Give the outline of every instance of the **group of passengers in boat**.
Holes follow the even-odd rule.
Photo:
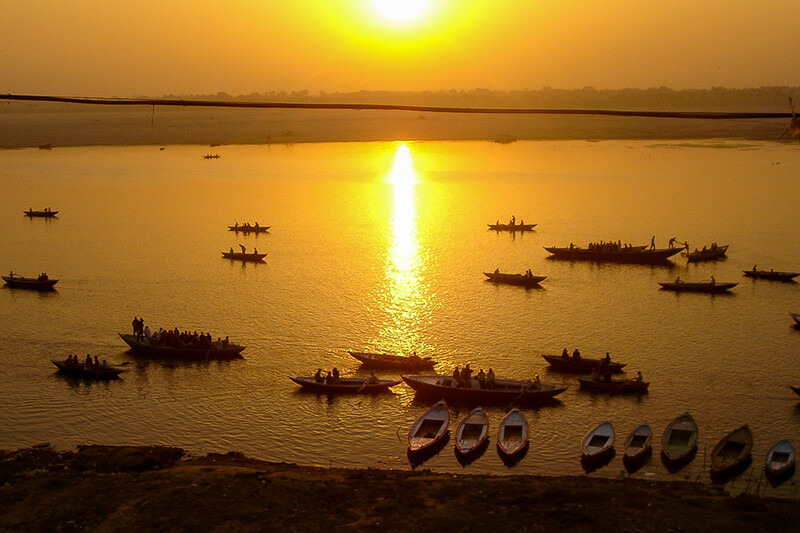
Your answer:
[[[323,370],[319,367],[314,375],[314,378],[317,383],[324,383],[328,385],[334,384],[338,384],[340,381],[340,374],[339,370],[335,367],[327,373],[323,378],[322,374]]]
[[[509,221],[508,225],[514,227],[512,226],[516,226],[516,220],[515,215],[512,215]],[[501,225],[498,218],[497,218],[496,222],[496,226],[500,226]],[[519,226],[523,226],[525,221],[521,219],[519,225]]]
[[[588,250],[596,252],[609,252],[628,251],[635,248],[632,244],[628,243],[623,244],[621,240],[614,242],[608,242],[604,241],[596,242],[590,242],[588,245]],[[570,249],[574,249],[574,245],[571,242]]]
[[[580,351],[576,348],[572,353],[572,359],[577,360],[575,361],[581,360],[581,356]],[[567,359],[571,358],[568,351],[567,348],[564,348],[562,352],[562,358]]]
[[[94,356],[94,360],[88,353],[85,360],[81,361],[77,354],[70,354],[64,362],[64,365],[68,368],[78,370],[86,370],[95,371],[106,370],[111,368],[105,359],[100,363],[98,356]]]
[[[454,387],[463,388],[472,388],[472,370],[468,362],[461,371],[457,365],[453,372]],[[488,372],[484,373],[484,369],[480,369],[475,378],[478,382],[478,384],[481,389],[489,388],[494,388],[496,376],[492,368],[489,368]]]
[[[48,275],[44,272],[42,272],[36,279],[39,281],[46,281],[49,279]],[[13,278],[15,277],[22,278],[23,276],[18,275],[13,272],[13,270],[11,270],[9,274],[9,277]]]
[[[226,336],[225,340],[218,338],[215,343],[210,333],[204,333],[181,331],[176,327],[174,330],[165,330],[161,328],[157,331],[151,331],[149,326],[144,326],[144,319],[135,317],[133,321],[133,330],[138,340],[146,340],[147,344],[154,346],[161,346],[182,349],[210,349],[215,346],[225,348],[229,345],[229,337]]]
[[[241,225],[237,222],[234,224],[234,228],[240,228],[247,229],[252,228],[257,229],[260,227],[258,222],[256,221],[253,226],[248,222],[247,222]]]
[[[241,250],[241,254],[244,255],[246,254],[246,247],[241,244],[237,245],[239,246]],[[234,254],[234,251],[232,247],[230,247],[229,252],[230,254]],[[253,255],[254,254],[258,254],[257,248],[254,247]]]

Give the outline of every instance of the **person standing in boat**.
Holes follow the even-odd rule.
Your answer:
[[[494,388],[495,382],[495,373],[494,373],[492,368],[490,367],[486,375],[486,388],[490,389]]]
[[[581,355],[578,349],[577,348],[573,351],[572,356],[574,360],[579,360],[581,359]]]
[[[258,254],[257,250],[258,249],[254,247],[254,252],[252,253],[257,254]]]
[[[324,381],[322,375],[322,371],[319,367],[314,375],[314,378],[316,382],[320,382]]]
[[[471,377],[472,371],[469,363],[463,367],[461,374],[461,384],[463,388],[472,388]]]
[[[567,349],[566,347],[562,350],[562,354],[561,355],[563,359],[569,359],[569,354]]]
[[[230,247],[229,252],[231,254],[235,253],[234,252],[232,247]]]
[[[654,236],[651,237],[650,249],[655,249],[655,245]]]
[[[714,277],[712,274],[711,279],[711,283],[713,286],[716,282]]]
[[[246,247],[244,245],[240,244],[239,245],[240,249],[241,247],[241,253],[244,254],[246,253]]]
[[[452,376],[454,380],[454,384],[455,388],[460,386],[461,377],[461,373],[458,366],[457,365],[454,369]]]
[[[332,370],[332,373],[333,383],[338,384],[340,379],[340,374],[337,368],[335,366]]]
[[[132,327],[133,335],[137,335],[138,325],[138,318],[136,315],[132,321]]]

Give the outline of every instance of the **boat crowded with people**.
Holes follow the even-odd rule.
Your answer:
[[[31,208],[28,210],[23,211],[25,216],[32,218],[51,218],[56,217],[59,211],[57,210],[52,210],[48,207],[43,210],[34,210]]]
[[[624,244],[619,241],[615,242],[606,242],[602,241],[598,243],[590,243],[585,249],[571,243],[568,247],[551,246],[543,248],[551,254],[551,259],[575,261],[610,262],[623,263],[656,264],[669,263],[669,258],[679,253],[683,248],[672,247],[668,248],[656,248],[653,240],[650,247],[638,245]]]
[[[725,257],[728,249],[729,245],[717,245],[716,243],[712,243],[709,247],[705,246],[700,250],[696,249],[694,251],[685,253],[689,262],[697,262],[717,260]]]
[[[611,373],[621,373],[626,364],[618,361],[612,361],[609,355],[603,358],[591,358],[582,356],[578,350],[574,351],[571,357],[565,348],[561,355],[554,355],[542,354],[542,356],[548,363],[553,370],[570,373],[579,374],[588,374],[594,371],[601,371]]]
[[[60,280],[49,278],[46,273],[42,273],[37,277],[25,277],[16,274],[12,271],[9,275],[0,276],[9,287],[42,291],[51,290],[55,287],[53,286]]]
[[[484,272],[484,274],[488,279],[487,281],[518,286],[531,287],[535,287],[539,286],[540,282],[547,278],[547,276],[541,276],[533,275],[530,269],[523,274],[515,273],[501,273],[498,269],[493,272]]]
[[[365,368],[372,368],[385,370],[404,371],[412,371],[417,372],[427,370],[433,370],[436,363],[431,357],[421,357],[414,353],[409,356],[404,356],[381,353],[347,351],[351,356],[360,361]]]
[[[796,272],[765,270],[758,270],[756,265],[754,265],[752,270],[744,270],[743,272],[744,276],[756,279],[763,279],[776,281],[791,282],[795,277],[800,276],[800,273]]]
[[[177,327],[173,330],[166,330],[160,329],[151,333],[149,327],[143,328],[143,319],[131,334],[118,333],[123,341],[130,346],[131,352],[139,354],[184,359],[192,359],[201,360],[206,359],[221,360],[242,358],[241,353],[246,347],[230,342],[228,337],[214,341],[209,333],[203,333],[180,331]],[[135,317],[134,322],[138,322]]]
[[[97,356],[93,361],[89,355],[85,361],[81,361],[77,355],[70,355],[65,361],[53,360],[50,361],[58,368],[58,373],[68,376],[96,380],[108,380],[117,379],[124,369],[109,365],[105,360],[102,362],[97,361]]]
[[[421,396],[441,398],[451,401],[478,404],[542,403],[552,399],[566,390],[566,387],[542,383],[537,380],[523,380],[494,378],[481,380],[477,378],[460,379],[456,380],[453,376],[441,375],[403,375],[401,379]]]
[[[305,390],[310,392],[330,394],[372,394],[388,392],[390,387],[400,384],[401,380],[383,380],[376,378],[372,379],[374,375],[367,378],[360,378],[352,377],[348,378],[336,377],[337,378],[313,376],[306,377],[302,376],[290,376],[290,380],[299,385]]]

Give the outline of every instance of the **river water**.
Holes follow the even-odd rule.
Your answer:
[[[752,490],[762,476],[765,451],[783,437],[800,446],[800,400],[787,386],[800,383],[800,331],[792,330],[789,311],[800,311],[800,284],[744,279],[743,269],[800,270],[800,229],[795,212],[800,202],[800,149],[797,145],[733,140],[704,141],[599,141],[361,143],[255,146],[94,147],[1,151],[0,268],[31,276],[43,271],[59,279],[56,292],[40,293],[1,288],[0,331],[4,364],[0,373],[0,448],[13,448],[48,442],[61,449],[83,444],[160,444],[181,446],[194,453],[235,450],[263,459],[312,465],[409,469],[404,436],[428,403],[403,384],[379,396],[328,397],[302,393],[287,377],[338,367],[344,376],[360,372],[348,349],[434,356],[444,374],[467,362],[503,377],[532,378],[570,386],[554,405],[522,409],[531,424],[531,449],[517,465],[506,468],[492,446],[467,467],[457,462],[451,443],[422,467],[445,472],[581,475],[580,439],[587,430],[606,419],[615,424],[618,455],[590,476],[616,477],[622,470],[622,440],[644,420],[655,429],[655,455],[634,477],[709,481],[707,455],[719,437],[747,422],[755,437],[752,466],[728,486],[732,491]],[[680,255],[667,267],[551,261],[542,247],[603,240],[648,244],[653,235],[662,248],[672,236],[697,247],[714,242],[731,245],[725,261],[689,265]],[[204,331],[247,345],[244,361],[181,363],[131,356],[116,332],[128,332],[133,315],[143,316],[149,326]],[[541,353],[558,353],[565,347],[593,357],[609,352],[651,382],[649,395],[613,398],[579,391],[575,377],[547,370]],[[700,449],[693,463],[670,473],[657,457],[664,426],[683,411],[691,412],[700,426]],[[120,380],[99,384],[59,376],[48,359],[93,354],[128,367]],[[675,294],[658,290],[657,281],[690,280],[739,281],[729,295]],[[539,289],[492,285],[481,272],[497,269],[548,276]],[[269,253],[264,264],[241,264],[222,259],[219,252],[240,244]],[[512,217],[537,224],[535,232],[514,235],[487,231],[485,224]],[[225,227],[238,221],[273,226],[269,234],[237,237]],[[60,210],[57,220],[27,219],[22,210],[49,207]],[[791,482],[766,491],[768,495],[800,496]],[[506,409],[488,408],[492,439]],[[467,409],[456,407],[451,428]],[[203,159],[204,153],[220,153],[220,159]]]

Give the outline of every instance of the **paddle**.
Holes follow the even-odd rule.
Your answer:
[[[520,400],[523,396],[525,394],[535,385],[535,381],[531,381],[528,386],[524,388],[522,392],[510,403],[506,409],[506,411],[508,411],[513,407],[516,402]]]

